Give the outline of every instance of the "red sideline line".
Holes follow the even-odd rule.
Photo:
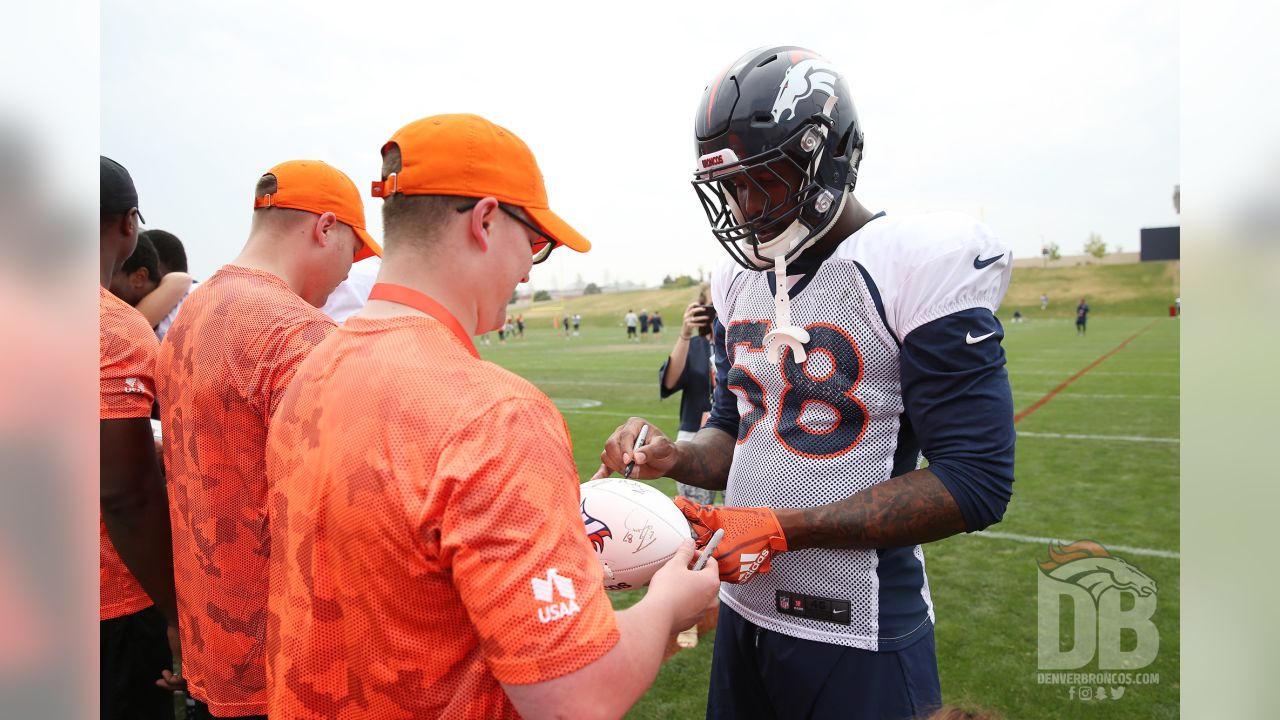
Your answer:
[[[1019,422],[1047,403],[1067,387],[1082,376],[1121,350],[1131,342],[1155,326],[1158,321],[1153,322],[1133,335],[1105,354],[1098,358],[1063,382],[1033,404],[1015,416],[1015,425]]]

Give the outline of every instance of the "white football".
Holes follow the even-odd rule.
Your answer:
[[[644,483],[618,478],[605,478],[581,485],[581,511],[586,532],[604,567],[606,590],[625,590],[647,586],[655,572],[675,554],[683,540],[693,537],[690,526],[672,500],[660,491]]]

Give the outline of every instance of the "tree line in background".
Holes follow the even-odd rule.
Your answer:
[[[1099,259],[1104,257],[1108,249],[1100,234],[1091,231],[1083,246],[1083,253]],[[1042,246],[1042,255],[1047,262],[1059,260],[1062,256],[1059,244],[1055,242],[1050,242]],[[1111,250],[1115,253],[1123,252],[1123,248],[1118,245]]]

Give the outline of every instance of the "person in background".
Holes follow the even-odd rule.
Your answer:
[[[518,337],[522,339],[524,338],[525,324],[524,318],[522,313],[516,315],[516,328]]]
[[[641,342],[645,341],[649,330],[649,317],[647,309],[642,309],[638,317],[640,333],[640,338]]]
[[[189,273],[188,263],[184,245],[178,237],[172,233],[161,229],[149,229],[140,234],[146,236],[156,250],[159,261],[159,271],[162,276],[174,272]]]
[[[1076,319],[1075,324],[1078,335],[1085,335],[1087,328],[1087,316],[1090,310],[1085,298],[1081,298],[1080,304],[1076,307]]]
[[[302,361],[337,325],[319,309],[357,260],[382,251],[365,230],[364,206],[358,189],[340,170],[317,160],[296,160],[278,164],[256,179],[249,235],[240,254],[194,290],[160,347],[156,363],[157,394],[161,409],[181,632],[185,642],[184,671],[198,717],[263,717],[267,711],[265,644],[267,626],[266,551],[270,548],[265,454],[268,428],[282,396]]]
[[[656,309],[650,319],[650,323],[652,332],[656,337],[661,331],[663,325],[663,321],[659,311]]]
[[[1047,309],[1049,301],[1048,295],[1042,293],[1040,298],[1041,302],[1041,309],[1042,311]]]
[[[160,340],[164,335],[193,284],[192,278],[184,271],[171,271],[166,273],[150,235],[156,231],[139,232],[137,244],[133,252],[111,279],[110,291],[119,298],[137,309],[146,319]]]
[[[581,315],[578,313],[574,313],[572,320],[573,331],[572,335],[576,337],[580,335]]]
[[[638,317],[633,310],[629,309],[624,318],[624,322],[626,326],[627,338],[634,341],[638,341],[637,331],[639,322]]]
[[[139,223],[138,196],[130,173],[118,163],[104,156],[100,158],[100,275],[99,304],[100,348],[100,688],[100,717],[106,720],[172,720],[175,711],[171,690],[181,689],[180,682],[169,683],[177,637],[178,613],[175,599],[171,539],[164,480],[157,460],[149,417],[155,395],[154,370],[158,342],[145,319],[131,307],[106,289],[126,259],[135,253]]]
[[[690,441],[704,425],[711,409],[712,391],[715,383],[714,358],[711,342],[712,324],[716,313],[710,299],[709,286],[704,284],[693,302],[686,307],[679,334],[668,357],[659,369],[659,383],[660,397],[664,399],[681,392],[680,407],[680,421],[676,441]],[[701,504],[715,504],[717,491],[677,482],[677,493]]]

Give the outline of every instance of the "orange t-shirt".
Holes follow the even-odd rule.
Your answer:
[[[356,317],[349,320],[304,362],[272,425],[267,459],[272,533],[268,638],[269,715],[274,718],[502,718],[518,716],[499,683],[532,684],[563,676],[594,662],[616,645],[619,635],[600,566],[582,527],[577,474],[564,421],[547,397],[522,378],[471,355],[472,348],[435,319],[419,316],[375,320]]]
[[[149,418],[154,400],[154,368],[158,343],[153,331],[142,314],[100,286],[100,420],[135,418]],[[120,559],[108,536],[105,524],[100,513],[100,620],[112,619],[134,613],[153,605],[152,601]]]
[[[264,649],[267,598],[266,583],[268,542],[265,455],[268,422],[302,359],[336,326],[331,320],[291,291],[281,278],[263,271],[227,265],[191,292],[160,346],[156,373],[164,436],[164,458],[169,482],[175,576],[183,654],[183,669],[191,694],[208,705],[215,716],[240,716],[266,712]]]

